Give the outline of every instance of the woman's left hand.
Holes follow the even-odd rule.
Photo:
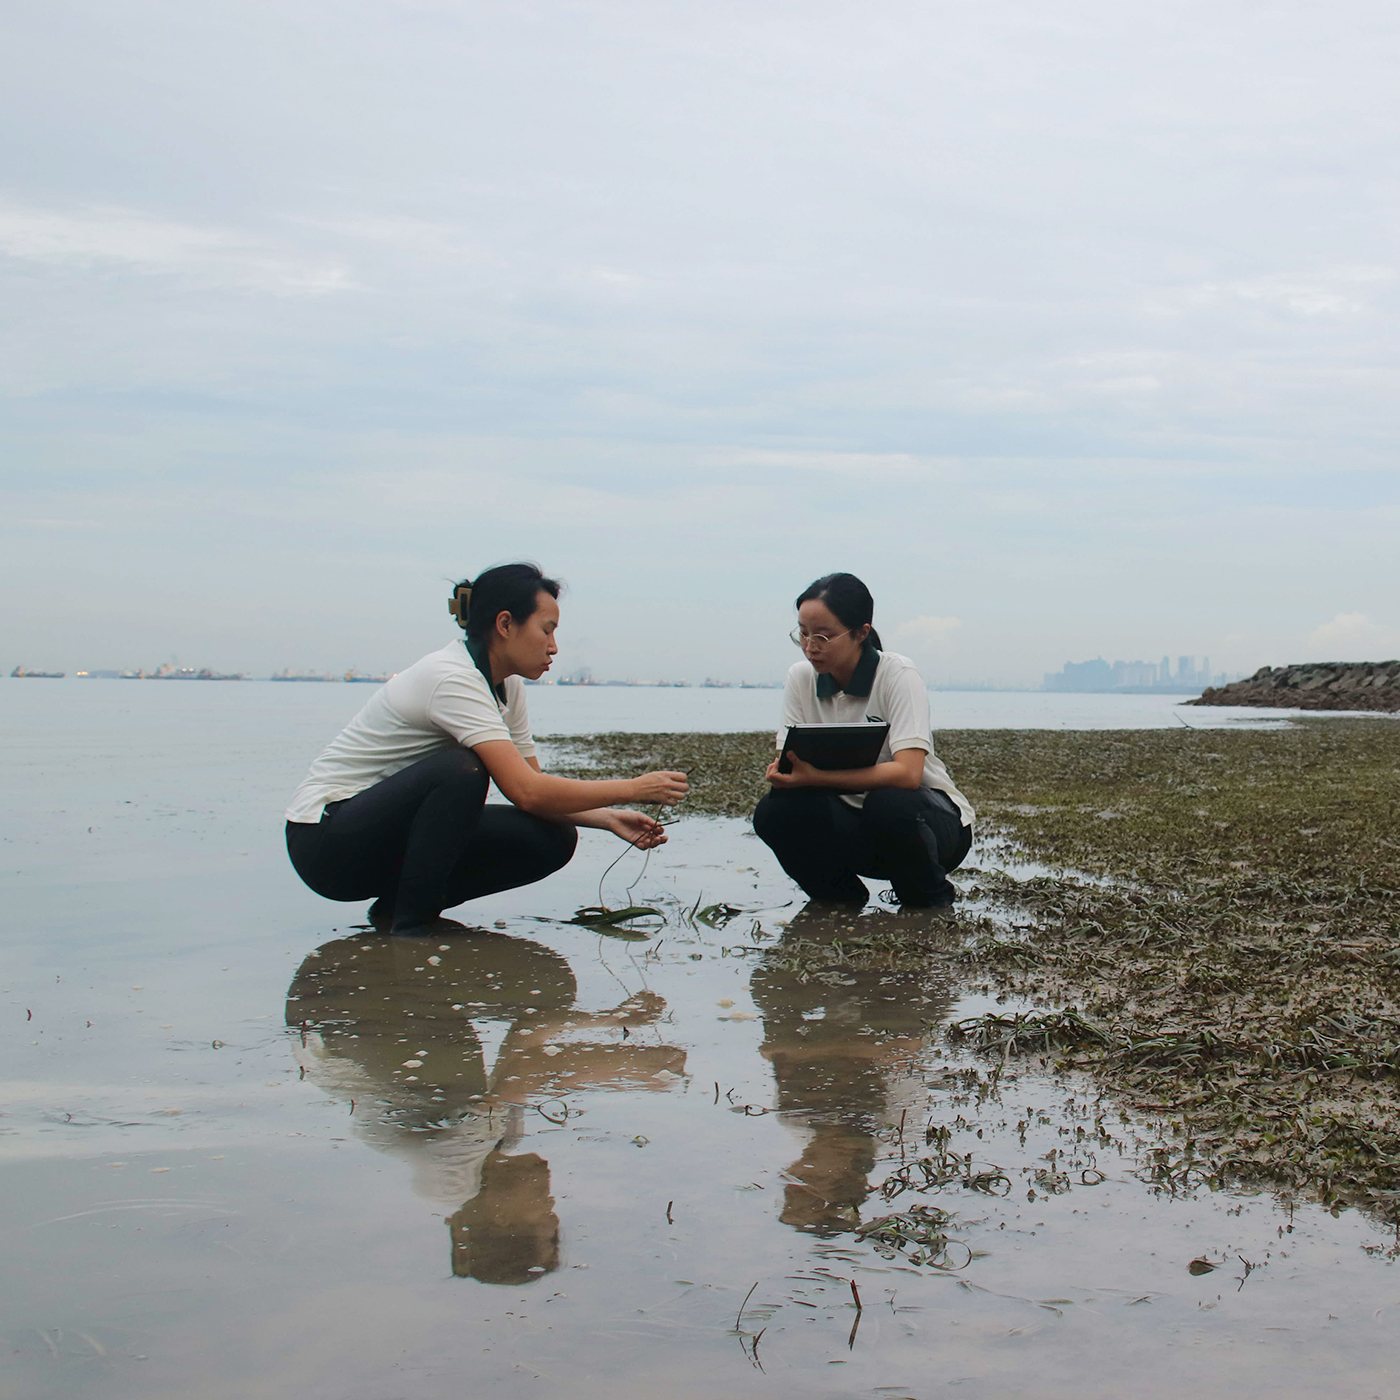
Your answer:
[[[641,850],[649,850],[666,842],[667,838],[664,826],[652,818],[640,812],[622,809],[609,809],[607,825],[619,838],[632,844]]]
[[[776,789],[784,789],[820,785],[822,771],[793,754],[786,754],[791,771],[787,773],[780,772],[778,766],[779,760],[774,759],[765,772],[765,780]]]

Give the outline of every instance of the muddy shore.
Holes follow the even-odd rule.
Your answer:
[[[989,1016],[951,1031],[1002,1061],[1030,1053],[1093,1071],[1106,1089],[1169,1123],[1156,1166],[1165,1189],[1250,1183],[1335,1205],[1351,1204],[1400,1223],[1400,837],[1392,815],[1400,808],[1400,730],[1380,722],[1328,720],[1271,732],[1127,731],[1123,732],[953,731],[940,735],[940,752],[979,810],[979,840],[959,879],[966,897],[953,934],[936,942],[867,946],[857,920],[848,941],[811,950],[812,967],[893,959],[945,981],[953,965],[968,986],[1031,998],[1041,1011],[1028,1017]],[[677,766],[693,773],[692,811],[744,816],[760,794],[771,734],[605,735],[559,742],[558,754],[590,773]]]

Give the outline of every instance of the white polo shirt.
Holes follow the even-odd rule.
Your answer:
[[[495,691],[461,637],[397,674],[379,688],[357,714],[314,761],[285,814],[288,822],[317,824],[327,803],[352,797],[433,752],[454,745],[469,747],[492,740],[511,740],[527,760],[537,755],[529,724],[522,679],[511,676]]]
[[[789,724],[875,721],[890,723],[890,731],[878,761],[889,762],[897,751],[920,748],[926,755],[920,787],[945,793],[957,806],[963,825],[971,827],[976,816],[972,807],[953,782],[945,766],[934,752],[928,691],[914,664],[906,657],[867,646],[845,690],[839,689],[830,675],[819,675],[805,658],[791,666],[785,682],[782,716],[784,728],[776,735],[781,748]],[[863,805],[865,793],[842,793],[842,800],[858,808]]]

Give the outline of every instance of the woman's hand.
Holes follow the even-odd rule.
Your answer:
[[[646,851],[665,843],[667,839],[664,826],[647,815],[630,810],[608,809],[604,819],[607,828],[621,839],[634,845],[640,850]]]
[[[686,773],[677,771],[657,771],[648,773],[631,781],[631,800],[670,806],[687,796],[689,789]]]
[[[790,765],[791,771],[786,773],[779,771],[779,760],[775,759],[765,771],[765,779],[775,789],[788,789],[809,786],[823,785],[823,772],[795,755],[789,753],[784,756]]]
[[[765,778],[775,790],[784,790],[805,787],[818,787],[840,792],[863,792],[882,787],[915,790],[921,785],[926,752],[918,747],[899,750],[891,759],[868,768],[847,770],[821,770],[790,753],[785,755],[792,771],[788,773],[780,773],[777,759],[766,768]]]

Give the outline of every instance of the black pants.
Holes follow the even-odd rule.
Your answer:
[[[863,903],[869,895],[859,876],[890,880],[900,903],[907,906],[937,906],[951,904],[957,895],[946,875],[964,860],[971,846],[972,829],[962,825],[957,807],[945,794],[927,789],[876,788],[867,793],[863,807],[854,808],[829,789],[800,788],[770,791],[759,803],[752,818],[756,833],[772,849],[786,872],[814,899]]]
[[[474,898],[537,881],[566,865],[574,853],[578,834],[573,826],[541,819],[512,806],[484,805],[490,779],[480,760],[466,748],[454,747],[433,753],[349,799],[329,804],[319,824],[287,823],[287,846],[295,870],[312,891],[332,900],[379,899],[382,911],[392,910],[395,930],[431,921],[447,908]]]

